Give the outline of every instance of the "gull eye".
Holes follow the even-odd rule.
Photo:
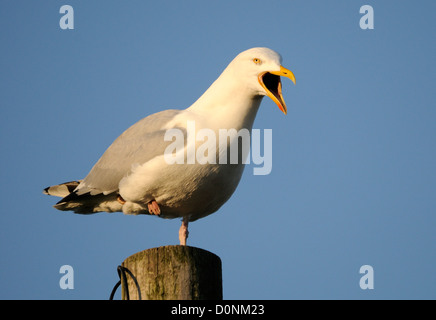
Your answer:
[[[258,58],[254,58],[253,61],[254,63],[259,65],[263,62]]]

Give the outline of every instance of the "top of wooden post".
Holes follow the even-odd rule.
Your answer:
[[[147,300],[222,300],[222,282],[221,259],[216,255],[206,250],[190,246],[172,245],[148,249],[134,254],[127,258],[121,265],[129,270],[133,274],[137,281],[141,292],[142,299]],[[127,284],[130,299],[138,299],[138,293],[134,279],[128,276]],[[122,288],[122,298],[126,299],[127,295],[124,288]]]

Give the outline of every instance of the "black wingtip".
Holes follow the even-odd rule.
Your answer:
[[[71,192],[70,194],[66,196],[56,203],[56,205],[63,203],[65,203],[78,198],[79,197],[75,192]]]
[[[43,193],[49,195],[64,197],[73,192],[78,186],[81,182],[83,180],[78,180],[74,181],[71,181],[67,182],[57,185],[50,186],[44,189],[43,188]]]
[[[79,195],[75,192],[71,192],[70,194],[63,198],[58,202],[55,204],[58,205],[64,203],[65,203],[79,199],[82,200],[85,198],[89,197],[93,197],[92,196],[89,192]]]

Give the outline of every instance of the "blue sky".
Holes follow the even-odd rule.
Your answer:
[[[265,97],[253,128],[273,130],[273,161],[271,175],[253,176],[252,164],[248,166],[234,195],[217,213],[191,224],[188,244],[208,250],[220,256],[223,263],[224,299],[435,299],[436,231],[436,116],[435,65],[436,3],[432,1],[233,1],[7,1],[0,2],[0,112],[1,170],[0,299],[107,299],[118,278],[116,268],[128,256],[144,249],[178,243],[179,220],[167,220],[146,216],[128,216],[118,213],[84,216],[55,210],[52,206],[57,200],[42,194],[42,189],[50,185],[84,177],[114,139],[137,120],[163,109],[185,108],[195,101],[238,53],[251,47],[267,46],[281,53],[284,66],[293,71],[297,80],[296,87],[287,79],[283,80],[284,96],[288,106],[288,115],[284,116],[272,101]],[[367,4],[374,7],[375,29],[363,30],[359,27],[360,7]],[[74,30],[61,30],[59,9],[64,3],[74,7]],[[59,285],[61,265],[71,265],[74,270],[74,290],[62,290]],[[374,290],[362,290],[359,285],[361,265],[371,265],[374,270]]]

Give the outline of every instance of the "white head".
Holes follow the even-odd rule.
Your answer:
[[[280,76],[284,76],[290,78],[295,84],[295,77],[292,72],[281,65],[282,59],[278,53],[268,48],[258,47],[260,48],[253,48],[245,51],[236,56],[226,69],[226,72],[230,73],[233,78],[244,82],[247,88],[252,91],[254,95],[269,96],[278,106],[282,112],[287,113],[287,109],[281,91],[281,83]]]

